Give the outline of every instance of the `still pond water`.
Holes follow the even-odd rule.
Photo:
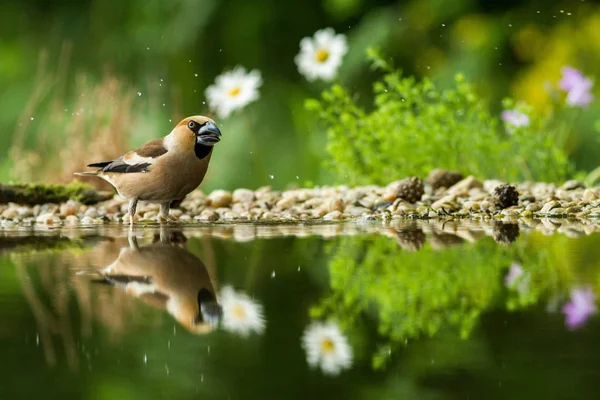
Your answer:
[[[0,232],[0,347],[2,375],[0,399],[192,399],[318,398],[343,399],[600,399],[600,324],[596,314],[596,294],[600,288],[600,234],[592,233],[595,228],[544,221],[533,226],[417,222],[386,225],[373,223],[300,227],[292,226],[140,227],[132,235],[120,226],[84,230]]]

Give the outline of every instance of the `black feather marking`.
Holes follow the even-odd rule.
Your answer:
[[[213,146],[207,146],[200,143],[196,143],[194,149],[196,156],[200,159],[202,159],[209,155],[212,150]]]
[[[102,168],[102,172],[126,173],[148,172],[148,167],[152,164],[148,163],[135,164],[133,165],[122,162],[114,162]]]
[[[150,284],[151,280],[149,276],[140,276],[120,275],[104,275],[104,279],[113,284],[119,283],[124,284],[135,282],[143,284]]]
[[[109,162],[102,162],[90,164],[87,165],[88,167],[92,167],[103,168],[112,163],[112,161],[107,161]]]

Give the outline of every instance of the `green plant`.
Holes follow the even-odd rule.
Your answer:
[[[544,115],[535,115],[531,109],[525,110],[531,122],[528,126],[515,129],[501,129],[498,118],[492,115],[487,106],[461,74],[457,75],[452,89],[440,89],[429,78],[418,81],[412,77],[403,77],[400,71],[395,70],[374,50],[367,52],[374,67],[385,72],[382,78],[374,84],[374,110],[367,111],[360,107],[346,90],[337,84],[323,93],[321,100],[308,100],[306,105],[309,110],[317,112],[328,127],[328,151],[330,155],[327,166],[338,173],[338,179],[351,184],[384,184],[395,178],[411,175],[424,176],[433,168],[444,168],[482,177],[499,178],[510,181],[524,179],[559,181],[565,178],[570,171],[568,158],[559,142],[563,136],[561,128],[553,129],[549,124],[550,118]],[[504,106],[513,105],[508,99]]]

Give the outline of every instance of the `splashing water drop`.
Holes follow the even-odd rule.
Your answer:
[[[274,179],[274,175],[269,175],[270,180],[271,179]]]
[[[141,97],[142,96],[142,92],[137,92],[138,97]]]

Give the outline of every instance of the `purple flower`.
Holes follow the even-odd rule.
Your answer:
[[[529,116],[521,112],[513,109],[514,110],[504,110],[501,114],[501,119],[506,123],[511,126],[516,128],[529,126],[530,122]]]
[[[563,307],[563,311],[566,316],[566,325],[571,329],[577,328],[586,322],[590,315],[594,314],[597,310],[595,303],[595,294],[590,287],[584,289],[582,288],[572,289],[570,302]]]
[[[559,88],[567,92],[567,97],[566,101],[568,105],[584,107],[590,104],[594,97],[591,91],[593,84],[591,80],[587,78],[577,69],[570,67],[562,67],[562,78],[559,83]]]

